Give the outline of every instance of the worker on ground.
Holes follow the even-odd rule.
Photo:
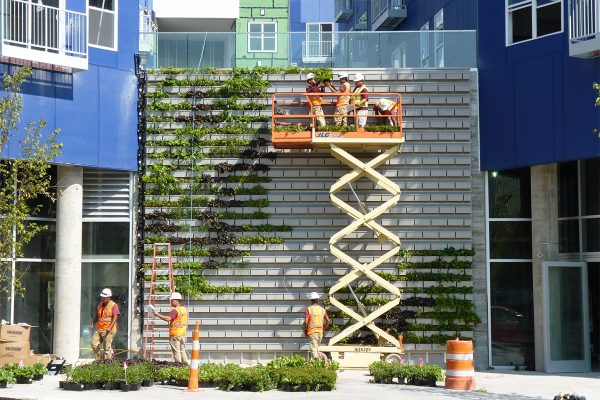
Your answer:
[[[120,314],[119,307],[112,299],[112,291],[108,288],[104,288],[100,294],[101,299],[97,307],[97,312],[94,316],[89,328],[91,332],[95,324],[95,331],[91,340],[91,346],[96,360],[109,359],[113,356],[112,342],[117,330],[117,321]]]
[[[367,120],[368,110],[368,90],[364,83],[364,74],[358,73],[354,75],[355,87],[353,93],[355,94],[359,94],[359,96],[354,96],[353,99],[357,112],[358,120],[358,124],[359,128],[364,128],[366,124]]]
[[[317,122],[319,127],[325,126],[326,122],[323,111],[322,106],[322,96],[308,96],[311,109],[311,114],[316,116]],[[307,80],[306,93],[321,93],[325,91],[325,84],[321,83],[317,84],[315,80],[315,75],[312,73],[307,73]]]
[[[391,126],[397,126],[397,111],[398,103],[386,98],[382,98],[373,106],[375,115],[388,116],[387,120],[387,124]],[[382,119],[383,118],[378,118],[378,122]],[[378,125],[382,125],[384,124],[378,123]]]
[[[313,291],[310,295],[311,305],[306,308],[304,317],[305,317],[304,327],[305,335],[309,338],[310,352],[312,358],[318,358],[318,349],[322,340],[324,332],[325,332],[330,324],[330,320],[324,308],[319,305],[319,294]]]
[[[188,362],[186,350],[185,346],[186,342],[186,333],[188,321],[188,313],[186,308],[181,305],[182,295],[177,292],[173,292],[170,296],[171,310],[168,316],[155,311],[153,306],[152,310],[155,315],[162,320],[169,322],[169,340],[174,362]]]
[[[346,93],[346,95],[340,95],[337,100],[336,104],[336,108],[334,116],[335,126],[347,126],[347,122],[348,106],[350,103],[350,96],[347,95],[351,91],[350,85],[348,82],[348,76],[347,72],[339,72],[338,77],[339,77],[340,85],[339,89],[335,89],[330,82],[326,83],[327,87],[334,93]]]

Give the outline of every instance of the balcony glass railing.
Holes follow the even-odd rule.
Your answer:
[[[388,10],[394,10],[401,9],[405,4],[405,0],[371,0],[371,20],[374,21],[376,20]]]
[[[347,21],[350,16],[352,15],[353,11],[353,0],[335,0],[335,22],[343,22]]]
[[[273,52],[251,52],[248,48],[248,33],[219,33],[213,32],[191,33],[141,33],[140,41],[153,43],[152,52],[146,60],[145,67],[149,69],[172,66],[180,68],[193,69],[208,67],[230,68],[236,66],[250,66],[254,65],[271,66],[296,65],[300,67],[365,68],[439,68],[443,63],[443,68],[467,68],[476,67],[476,31],[447,31],[346,32],[335,32],[332,36],[332,40],[322,41],[307,41],[306,33],[275,33],[277,44]],[[434,45],[434,39],[443,36],[443,45],[440,49]],[[434,61],[441,57],[445,61],[441,64]]]
[[[25,0],[2,0],[2,55],[61,65],[77,67],[84,64],[87,69],[88,40],[87,35],[87,17],[85,13],[77,12],[30,2]],[[57,56],[63,56],[63,60],[75,58],[85,61],[71,63],[66,60],[63,64]],[[49,58],[35,59],[34,52],[45,54],[41,56]]]

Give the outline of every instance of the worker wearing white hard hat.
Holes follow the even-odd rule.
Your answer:
[[[186,333],[188,321],[188,311],[181,303],[183,299],[181,294],[177,292],[173,292],[169,297],[171,305],[171,310],[169,315],[164,315],[156,311],[154,307],[150,306],[150,312],[162,320],[169,322],[169,342],[172,352],[173,360],[177,362],[187,362],[188,360],[186,350]]]
[[[382,118],[378,118],[378,125],[385,120],[391,126],[397,126],[397,121],[398,103],[386,98],[382,98],[377,101],[373,107],[375,115],[386,116],[386,119]]]
[[[327,87],[333,92],[342,94],[346,93],[346,95],[341,95],[337,97],[336,107],[334,115],[334,121],[336,126],[347,126],[347,122],[348,106],[351,100],[351,97],[347,95],[351,91],[350,85],[348,82],[348,73],[344,71],[340,71],[338,74],[340,85],[339,89],[334,88],[331,83],[327,83]]]
[[[117,330],[117,322],[120,312],[118,305],[112,299],[113,294],[110,288],[104,288],[100,294],[100,301],[96,308],[96,312],[93,317],[92,322],[89,327],[90,332],[94,331],[91,341],[91,346],[96,360],[109,359],[113,356],[112,342]]]
[[[314,94],[321,93],[325,91],[325,83],[322,82],[317,84],[314,73],[307,73],[307,81],[306,92],[312,94],[309,96],[307,96],[310,106],[310,113],[315,116],[317,123],[319,127],[326,125],[326,121],[324,115],[322,107],[322,97]]]
[[[366,124],[367,120],[368,110],[368,101],[369,97],[368,93],[368,89],[364,83],[365,78],[362,73],[355,73],[353,79],[355,83],[355,87],[353,93],[356,96],[353,96],[353,102],[355,106],[357,111],[358,121],[358,128],[364,128]]]
[[[318,358],[319,354],[318,349],[321,343],[324,333],[330,324],[330,320],[324,308],[319,305],[319,294],[313,291],[309,296],[312,304],[306,308],[304,315],[305,320],[304,323],[304,332],[309,339],[310,353],[312,358]]]

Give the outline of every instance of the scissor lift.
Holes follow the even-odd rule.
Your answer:
[[[321,96],[325,100],[322,105],[327,123],[335,119],[335,101],[339,95],[298,93],[278,93],[273,95],[272,142],[276,149],[328,149],[333,156],[349,167],[351,171],[339,178],[330,189],[330,199],[336,207],[350,216],[354,221],[331,237],[329,243],[329,248],[332,254],[352,268],[330,288],[329,297],[330,303],[356,321],[331,338],[328,344],[320,347],[319,352],[329,353],[332,359],[339,362],[342,368],[364,368],[384,354],[403,354],[402,337],[395,338],[374,324],[376,319],[400,304],[400,290],[375,272],[376,268],[398,254],[400,247],[400,238],[375,220],[396,205],[400,197],[400,189],[398,185],[375,170],[398,154],[404,139],[402,132],[402,109],[401,96],[396,93],[369,93],[369,100],[372,105],[380,98],[392,99],[396,104],[396,112],[392,115],[368,115],[367,125],[360,128],[355,106],[348,106],[347,122],[350,128],[327,127],[323,129],[317,126],[318,118],[312,111],[310,100],[312,96]],[[362,277],[366,277],[387,290],[393,297],[391,301],[371,313],[360,314],[336,299],[335,293]],[[337,244],[362,227],[372,230],[381,243],[390,242],[394,247],[371,262],[362,264],[341,249]],[[341,199],[337,194],[362,177],[370,179],[378,187],[390,193],[392,197],[371,211],[361,205],[360,210]],[[386,346],[345,345],[338,343],[363,327],[368,327],[378,338],[385,339]],[[377,156],[365,163],[352,155],[350,151],[378,151]]]

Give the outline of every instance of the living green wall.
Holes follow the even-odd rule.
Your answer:
[[[251,67],[257,66],[259,61],[264,66],[283,66],[288,64],[288,36],[280,34],[277,35],[277,52],[249,52],[248,34],[248,23],[256,21],[277,22],[277,33],[287,33],[289,30],[289,4],[287,0],[240,0],[240,17],[236,23],[236,32],[238,33],[236,41],[236,66]],[[264,10],[263,15],[261,15],[261,10]]]

